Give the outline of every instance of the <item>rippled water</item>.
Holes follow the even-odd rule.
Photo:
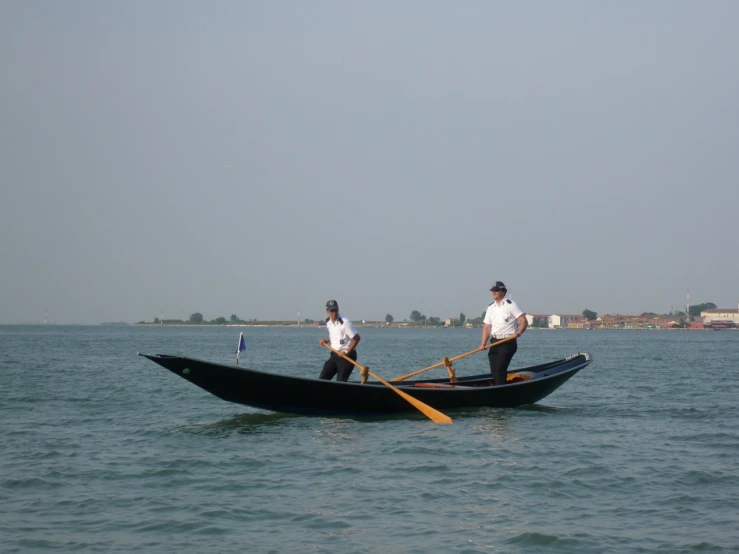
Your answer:
[[[641,331],[530,331],[522,339],[512,367],[542,363],[582,351],[591,352],[595,362],[538,405],[524,408],[452,411],[453,426],[437,426],[419,414],[371,420],[314,418],[269,413],[224,402],[136,355],[136,351],[182,354],[231,364],[240,329],[247,335],[247,351],[240,365],[295,375],[318,375],[326,353],[316,342],[326,333],[314,328],[0,327],[0,551],[199,552],[319,552],[323,553],[436,552],[739,552],[739,405],[737,401],[739,332]],[[360,360],[384,377],[398,376],[477,346],[480,330],[422,330],[361,328]],[[487,359],[481,354],[455,364],[460,375],[484,371]]]

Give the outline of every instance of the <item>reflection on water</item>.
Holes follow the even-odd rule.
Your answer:
[[[316,445],[325,449],[326,452],[334,456],[338,456],[355,454],[358,446],[361,448],[361,443],[357,444],[357,440],[361,436],[358,432],[357,426],[355,422],[347,418],[334,419],[324,418],[319,418],[320,425],[313,428],[311,432],[311,441]]]
[[[511,432],[515,424],[514,416],[510,411],[498,408],[482,408],[476,411],[477,415],[476,423],[472,426],[475,431],[489,438],[495,439],[496,441],[511,440]]]
[[[548,406],[536,404],[521,406],[512,409],[516,410],[530,412],[539,412],[555,414],[558,413],[569,413],[576,412],[578,408],[563,408],[552,406]]]
[[[216,437],[225,437],[234,433],[243,434],[260,434],[272,432],[288,423],[293,425],[300,420],[308,426],[319,436],[330,436],[334,438],[355,439],[357,435],[348,436],[344,434],[346,429],[356,429],[356,423],[370,424],[399,423],[406,422],[413,425],[423,424],[427,432],[438,426],[420,412],[409,412],[371,416],[349,416],[315,417],[288,413],[254,412],[238,414],[214,422],[181,426],[182,431],[189,434]],[[507,410],[492,408],[463,408],[446,411],[455,420],[484,418],[489,424],[506,421]],[[565,409],[533,405],[517,409],[535,412],[556,413]]]
[[[329,437],[336,439],[353,440],[358,437],[353,433],[346,434],[347,429],[356,430],[356,423],[372,424],[396,422],[406,422],[414,425],[429,423],[425,432],[432,432],[436,425],[421,412],[410,412],[372,416],[348,416],[314,417],[297,414],[262,412],[237,414],[211,423],[185,425],[179,428],[187,434],[217,437],[226,437],[235,433],[243,435],[271,433],[289,423],[293,425],[300,420],[311,428],[315,435],[314,439]],[[498,438],[503,438],[512,415],[519,412],[558,414],[576,412],[577,408],[563,408],[539,405],[529,405],[511,409],[489,408],[481,407],[452,409],[445,412],[457,422],[467,419],[482,420],[485,424],[476,426],[482,432]],[[317,427],[314,422],[320,422]]]
[[[181,429],[187,433],[198,435],[204,435],[214,437],[223,437],[228,436],[234,433],[243,434],[261,434],[270,432],[276,428],[283,425],[288,421],[300,417],[294,414],[261,412],[263,413],[251,413],[237,414],[229,418],[207,424],[191,425],[183,426]]]

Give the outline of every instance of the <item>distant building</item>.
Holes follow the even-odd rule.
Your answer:
[[[647,321],[646,319],[639,317],[617,314],[606,314],[597,318],[595,324],[597,327],[616,328],[624,328],[622,329],[639,327],[643,326]]]
[[[548,319],[548,327],[554,329],[564,329],[569,327],[570,322],[580,322],[584,317],[580,314],[551,314]]]
[[[567,329],[592,329],[592,322],[583,317],[579,317],[581,318],[577,320],[572,320],[567,323]]]
[[[526,314],[527,324],[532,327],[543,328],[549,327],[549,314]]]
[[[701,317],[703,318],[703,322],[706,327],[710,326],[714,326],[715,322],[728,327],[739,325],[739,309],[709,309],[701,312]]]

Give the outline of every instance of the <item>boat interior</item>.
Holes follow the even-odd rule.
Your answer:
[[[490,378],[491,379],[483,379],[472,381],[463,382],[463,384],[455,383],[436,383],[424,382],[414,383],[413,386],[421,388],[462,388],[485,387],[494,386],[494,379]],[[507,383],[516,383],[528,381],[534,378],[535,374],[531,372],[521,372],[509,373],[507,376]]]

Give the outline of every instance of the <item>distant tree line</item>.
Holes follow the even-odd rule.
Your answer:
[[[237,325],[241,324],[244,325],[258,323],[257,319],[246,320],[239,318],[236,314],[232,314],[228,320],[224,317],[220,317],[210,320],[206,320],[200,312],[196,312],[191,314],[188,320],[176,319],[164,319],[154,318],[153,324],[158,325],[162,324],[167,325],[185,325],[189,324],[200,325],[223,325],[228,324]],[[306,318],[300,322],[308,325],[312,324],[316,321]],[[148,324],[142,320],[137,324]]]
[[[702,311],[713,309],[717,309],[717,305],[711,302],[707,302],[709,303],[705,303],[692,306],[689,306],[689,312],[690,316],[699,316]]]
[[[433,316],[429,317],[423,314],[418,310],[413,310],[409,316],[412,323],[430,326],[442,326],[446,323],[438,317]],[[460,313],[458,320],[460,325],[464,325],[467,319],[464,313]],[[388,323],[391,323],[395,320],[391,314],[387,314],[384,320]],[[470,323],[474,323],[474,319],[473,321]]]
[[[689,306],[689,314],[691,317],[700,316],[701,312],[703,311],[717,308],[716,303],[708,302]],[[674,311],[667,314],[659,314],[652,312],[644,312],[639,315],[643,317],[661,317],[665,318],[672,317],[683,317],[687,315],[684,311]]]

